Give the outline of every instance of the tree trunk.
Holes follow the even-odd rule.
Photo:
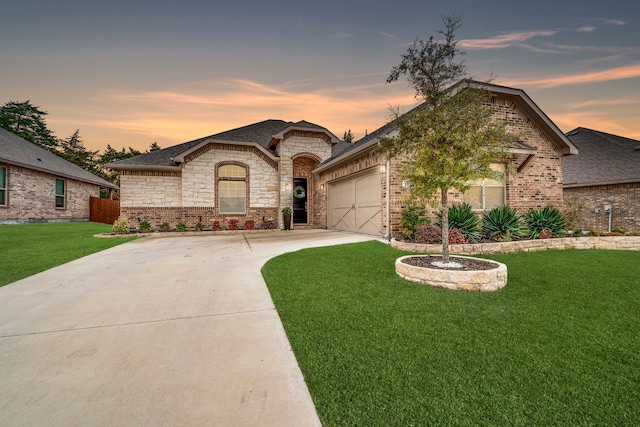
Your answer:
[[[443,262],[448,264],[449,260],[449,234],[448,211],[448,193],[447,189],[441,189],[442,218],[442,232]]]

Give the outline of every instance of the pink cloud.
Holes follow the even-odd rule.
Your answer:
[[[533,79],[516,79],[509,81],[501,81],[501,84],[517,86],[531,86],[544,88],[589,83],[594,83],[640,77],[640,63],[627,66],[619,67],[606,70],[559,76],[555,76]]]
[[[555,35],[558,31],[548,30],[538,30],[540,31],[519,32],[509,33],[490,38],[482,39],[466,39],[459,42],[460,46],[469,49],[499,49],[508,47],[518,43],[520,43],[535,37],[546,37]]]
[[[616,25],[621,26],[626,24],[628,22],[624,21],[615,19],[609,19],[603,18],[602,21],[606,24]]]
[[[596,27],[594,26],[582,26],[584,27],[577,28],[576,31],[579,32],[592,32],[596,30]]]

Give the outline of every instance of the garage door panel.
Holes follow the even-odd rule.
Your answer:
[[[378,235],[381,231],[381,178],[376,170],[334,183],[329,185],[329,224],[330,228],[347,231]]]

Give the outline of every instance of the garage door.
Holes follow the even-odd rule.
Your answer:
[[[329,228],[334,229],[376,235],[381,235],[381,177],[376,167],[374,170],[360,174],[329,184],[328,198],[329,210]]]

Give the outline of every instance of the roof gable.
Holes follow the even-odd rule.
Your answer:
[[[72,179],[97,185],[102,187],[118,189],[117,186],[89,172],[53,153],[42,148],[0,127],[0,163],[4,163],[35,170],[65,178]]]
[[[576,156],[570,156],[563,158],[563,185],[568,186],[598,185],[640,181],[640,141],[585,128],[579,127],[567,133],[567,137],[578,147],[580,153]]]
[[[275,159],[278,156],[274,148],[274,142],[282,138],[284,134],[290,130],[301,130],[325,133],[332,141],[338,142],[338,138],[325,128],[305,121],[300,121],[296,123],[270,119],[208,136],[163,149],[108,164],[107,166],[116,169],[179,169],[179,165],[187,155],[210,143],[227,143],[233,145],[254,145],[258,150]]]

